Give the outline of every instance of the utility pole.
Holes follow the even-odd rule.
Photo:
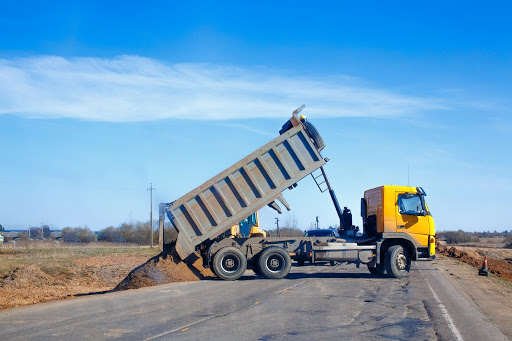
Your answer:
[[[316,227],[318,230],[319,226],[319,216],[316,216]]]
[[[150,220],[151,238],[151,248],[153,248],[153,220],[152,201],[152,192],[157,189],[152,186],[152,183],[150,183],[150,187],[146,190],[150,191]]]
[[[274,218],[276,219],[277,231],[277,236],[280,237],[279,222],[279,221],[278,217]]]

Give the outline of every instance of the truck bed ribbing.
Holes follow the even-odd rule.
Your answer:
[[[169,219],[178,231],[178,238],[176,244],[176,249],[182,260],[194,252],[196,246],[209,239],[214,239],[246,217],[267,205],[279,210],[279,206],[274,202],[277,198],[289,211],[289,207],[282,196],[282,192],[326,163],[305,127],[294,113],[290,121],[292,127],[281,135],[195,189],[168,205],[161,207],[161,213],[166,212]],[[161,215],[160,223],[163,228],[163,219]],[[316,130],[314,135],[319,136]]]

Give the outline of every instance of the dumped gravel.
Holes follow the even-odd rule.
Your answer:
[[[123,290],[134,289],[151,286],[175,282],[181,282],[196,281],[214,276],[212,272],[202,266],[202,261],[198,254],[191,255],[192,260],[187,260],[187,263],[183,262],[175,250],[172,244],[169,250],[159,255],[149,259],[148,261],[131,271],[126,278],[119,283],[114,290]]]

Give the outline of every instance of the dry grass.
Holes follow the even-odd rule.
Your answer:
[[[70,297],[74,295],[113,289],[132,269],[142,264],[159,253],[158,248],[102,243],[93,243],[86,245],[67,245],[44,242],[31,243],[25,247],[0,247],[0,309],[42,302]],[[44,278],[44,281],[37,282],[37,278]],[[35,276],[33,282],[31,276]]]
[[[73,260],[98,256],[136,254],[140,256],[149,258],[158,254],[158,249],[154,248],[126,245],[127,244],[94,243],[83,245],[73,245],[63,244],[57,245],[54,243],[39,242],[30,244],[20,248],[18,244],[16,248],[4,247],[0,248],[0,277],[8,273],[21,266],[32,265],[37,265],[46,273],[50,275],[54,275],[60,272],[67,273],[76,266]]]

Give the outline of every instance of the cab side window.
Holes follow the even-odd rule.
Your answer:
[[[398,195],[398,205],[400,214],[413,215],[424,215],[425,209],[423,203],[419,195],[403,194]]]

